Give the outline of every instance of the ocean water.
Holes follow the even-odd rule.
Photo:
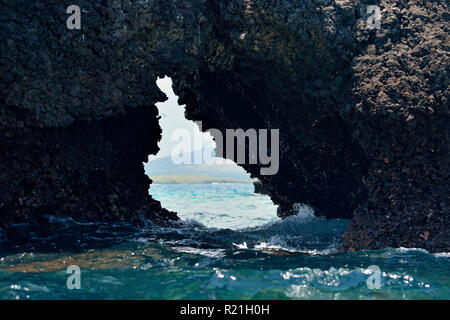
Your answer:
[[[164,208],[179,213],[180,218],[186,221],[193,220],[199,222],[207,227],[216,228],[242,229],[266,224],[278,220],[276,215],[277,207],[272,202],[269,196],[263,195],[255,194],[253,184],[249,183],[216,183],[214,184],[155,184],[151,186],[151,193],[155,199],[159,200]]]
[[[33,226],[16,226],[30,231],[31,239],[24,243],[11,245],[5,241],[5,230],[0,230],[0,299],[450,299],[450,253],[432,254],[420,249],[388,248],[382,250],[342,253],[337,250],[341,236],[348,226],[349,220],[327,220],[314,217],[312,208],[299,206],[298,215],[282,220],[276,219],[275,208],[268,197],[254,194],[252,184],[209,184],[205,185],[152,185],[151,193],[167,208],[178,211],[184,220],[165,227],[156,226],[149,222],[141,228],[125,223],[82,223],[70,218],[57,218],[50,213],[44,218],[48,220],[49,232],[44,236],[33,233]],[[67,283],[70,274],[65,271],[70,264],[80,267],[80,289],[69,290]]]

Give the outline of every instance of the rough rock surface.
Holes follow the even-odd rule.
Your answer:
[[[368,30],[366,8],[375,1],[331,0],[231,0],[77,1],[82,10],[82,30],[67,30],[65,22],[67,17],[65,4],[58,0],[39,1],[12,0],[0,3],[0,150],[0,221],[3,226],[40,217],[47,213],[70,215],[80,219],[139,220],[148,216],[161,222],[166,216],[176,220],[176,215],[165,210],[148,195],[149,180],[145,177],[142,165],[148,155],[156,153],[160,132],[154,103],[163,99],[155,84],[157,76],[170,75],[175,81],[175,91],[186,105],[188,118],[203,121],[203,128],[280,128],[280,170],[276,176],[259,176],[259,165],[243,165],[247,170],[260,179],[275,203],[280,205],[280,217],[294,214],[291,207],[298,202],[312,204],[318,216],[353,218],[350,228],[343,238],[342,248],[348,250],[389,246],[420,247],[433,251],[450,251],[448,140],[449,7],[445,0],[430,1],[383,0],[378,3],[382,11],[381,30]]]
[[[254,193],[259,194],[268,194],[267,190],[265,190],[264,185],[259,181],[254,181],[253,183],[254,189]]]

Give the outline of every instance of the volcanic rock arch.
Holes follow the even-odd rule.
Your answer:
[[[367,28],[366,6],[372,1],[332,0],[289,1],[259,0],[220,0],[77,1],[82,10],[81,30],[68,30],[66,9],[60,1],[13,0],[1,4],[0,23],[1,51],[0,94],[0,224],[5,227],[17,222],[40,220],[47,213],[72,216],[76,218],[134,221],[150,218],[161,223],[178,217],[163,208],[148,195],[149,180],[144,174],[142,163],[148,155],[157,153],[160,132],[154,103],[165,99],[154,83],[158,76],[170,75],[175,81],[175,92],[187,106],[187,119],[203,120],[204,128],[273,128],[280,129],[280,171],[275,176],[259,176],[259,166],[243,166],[260,179],[275,203],[280,205],[279,216],[292,215],[292,205],[298,202],[311,204],[319,216],[352,218],[351,226],[344,236],[342,249],[350,250],[390,246],[421,247],[433,251],[449,251],[448,100],[448,6],[445,1],[381,0],[382,24],[380,30]]]

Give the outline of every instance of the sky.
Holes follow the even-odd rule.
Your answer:
[[[182,132],[185,130],[190,133],[191,141],[185,148],[191,152],[196,149],[202,149],[202,146],[210,149],[215,147],[215,144],[210,135],[208,134],[201,133],[197,125],[192,121],[187,120],[184,115],[185,109],[185,105],[178,105],[178,98],[175,94],[172,88],[172,80],[167,76],[164,78],[158,78],[157,83],[158,87],[168,96],[168,100],[164,102],[156,103],[161,119],[158,121],[163,130],[162,139],[159,143],[160,150],[157,156],[162,157],[170,156],[173,149],[180,143],[181,139],[176,136],[177,132]]]
[[[172,80],[167,76],[163,78],[158,78],[157,83],[158,87],[167,95],[168,100],[164,102],[156,103],[160,117],[159,123],[162,129],[162,138],[158,145],[161,149],[156,156],[150,155],[149,160],[171,156],[173,155],[174,150],[180,150],[181,144],[184,152],[189,153],[195,152],[203,159],[202,163],[217,164],[234,164],[234,162],[215,157],[215,143],[212,137],[209,133],[204,133],[200,131],[198,126],[192,121],[186,119],[184,114],[185,112],[185,105],[178,105],[178,98],[175,94],[172,88]],[[195,160],[192,157],[192,162]]]

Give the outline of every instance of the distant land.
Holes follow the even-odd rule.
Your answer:
[[[188,165],[184,164],[180,165],[174,164],[170,156],[159,158],[157,157],[144,164],[146,174],[153,179],[158,176],[183,175],[201,176],[220,178],[229,178],[243,180],[250,180],[250,175],[241,167],[236,164],[231,162],[219,164],[190,164]]]
[[[254,181],[250,178],[244,179],[237,178],[219,177],[213,177],[201,175],[196,175],[187,174],[183,175],[167,175],[151,176],[153,183],[166,184],[196,184],[219,183],[251,183]]]

